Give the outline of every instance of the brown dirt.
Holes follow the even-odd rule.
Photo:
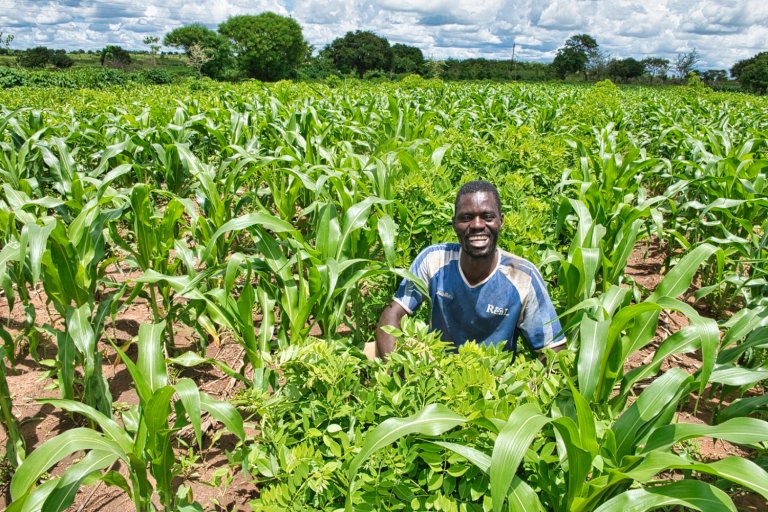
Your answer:
[[[666,271],[664,267],[666,252],[657,239],[653,238],[638,244],[629,259],[625,274],[643,289],[652,292],[658,285]],[[629,357],[625,365],[625,371],[651,362],[656,350],[665,338],[689,324],[686,315],[673,311],[664,311],[660,314],[658,330],[650,344]],[[681,423],[710,424],[714,410],[719,406],[728,406],[728,397],[724,397],[722,405],[719,397],[711,397],[707,386],[701,398],[694,392],[678,411],[677,421]],[[686,448],[690,454],[705,462],[715,461],[730,456],[753,458],[755,453],[726,441],[705,438],[694,439]],[[739,511],[748,512],[765,512],[768,508],[768,501],[758,494],[749,492],[735,486],[731,495]],[[692,374],[701,367],[701,355],[697,352],[689,354],[677,354],[669,357],[662,363],[661,372],[676,366]],[[693,288],[681,298],[687,302],[693,304],[696,282]],[[694,306],[703,315],[710,316],[707,306],[697,302]]]
[[[214,422],[204,420],[205,439],[202,452],[191,458],[185,475],[177,478],[176,484],[190,487],[195,500],[202,504],[205,510],[248,510],[247,502],[256,496],[256,487],[235,467],[229,467],[226,452],[235,447],[235,437],[228,434],[222,435],[221,427]],[[19,421],[29,452],[43,443],[70,428],[83,425],[81,421],[36,400],[42,398],[59,398],[60,394],[44,365],[32,359],[27,347],[8,371],[8,381],[13,400],[14,412]],[[129,407],[138,403],[138,398],[130,375],[106,339],[102,339],[99,346],[104,355],[103,371],[109,385],[117,409]],[[110,511],[121,512],[133,509],[133,503],[122,490],[99,483],[81,488],[71,509],[80,512]],[[115,321],[107,320],[104,333],[119,346],[126,346],[138,333],[139,325],[153,321],[150,308],[144,299],[137,299],[120,311]],[[219,399],[229,399],[238,389],[239,384],[216,369],[199,367],[194,369],[180,369],[178,376],[192,378],[201,390]],[[227,362],[232,368],[239,368],[243,357],[242,347],[223,338],[219,345],[210,344],[205,355]],[[24,325],[24,313],[18,305],[10,312],[6,300],[0,297],[0,321],[14,337],[20,336]],[[59,326],[61,322],[54,310],[45,308],[45,295],[41,288],[39,295],[32,294],[38,327],[48,323]],[[182,350],[193,347],[194,332],[188,327],[181,325],[174,331],[176,346]],[[38,349],[39,361],[56,358],[56,345],[45,338]],[[106,276],[118,282],[137,277],[137,273],[126,273],[112,268]],[[8,482],[0,480],[0,509],[4,509],[10,500]],[[50,471],[54,475],[59,474],[78,457],[72,455]],[[6,441],[5,431],[0,428],[0,445],[4,446]],[[135,359],[135,345],[131,345],[127,353]],[[256,431],[247,427],[246,432],[251,436]],[[117,470],[126,474],[124,469],[116,465]]]
[[[247,502],[256,496],[257,490],[253,483],[236,468],[228,466],[226,451],[235,445],[231,435],[217,436],[217,426],[209,421],[203,452],[191,461],[185,475],[178,478],[176,483],[191,488],[195,499],[207,510],[248,510]],[[14,412],[19,420],[29,451],[62,432],[77,425],[74,419],[48,405],[39,404],[35,399],[59,397],[59,393],[45,366],[36,361],[25,351],[9,371],[8,380],[13,398]],[[626,275],[648,292],[656,288],[662,277],[665,252],[655,239],[639,243],[628,262]],[[117,488],[98,483],[80,489],[72,509],[79,512],[132,510],[133,506],[126,494]],[[124,346],[136,336],[140,325],[151,321],[151,313],[145,301],[138,299],[120,311],[116,321],[107,323],[105,333],[120,346]],[[138,401],[130,376],[105,339],[100,346],[105,353],[104,372],[117,405],[121,407],[129,407]],[[215,369],[183,369],[179,375],[192,378],[202,390],[219,399],[229,399],[237,390],[239,385]],[[688,323],[685,316],[675,312],[663,312],[655,338],[650,344],[630,357],[627,363],[627,369],[649,363],[662,340]],[[698,456],[705,461],[716,460],[731,455],[750,456],[749,452],[727,442],[702,439],[696,441]],[[709,422],[716,401],[706,396],[697,402],[695,396],[681,407],[678,416],[679,422]],[[238,368],[243,358],[243,348],[223,338],[220,345],[209,345],[207,356],[226,361],[232,368]],[[19,335],[23,326],[24,316],[18,305],[10,312],[5,298],[0,298],[0,320],[13,335]],[[768,504],[761,496],[735,489],[733,496],[739,510],[756,512],[768,510]],[[45,307],[45,297],[41,289],[39,294],[32,294],[38,325],[61,322],[53,311]],[[683,354],[670,357],[664,364],[662,371],[674,366],[693,372],[701,365],[698,354]],[[192,346],[195,335],[189,327],[179,326],[175,332],[177,347]],[[56,346],[48,340],[39,347],[39,359],[56,359]],[[112,267],[106,277],[119,282],[136,277],[137,273],[127,273]],[[0,480],[0,507],[5,507],[9,499],[7,483]],[[0,428],[0,445],[5,443],[4,433]],[[254,429],[247,429],[248,435],[258,435]],[[52,473],[62,472],[62,468],[55,468]],[[320,333],[315,325],[312,334]],[[128,353],[135,357],[133,346]],[[64,466],[75,458],[64,460]]]

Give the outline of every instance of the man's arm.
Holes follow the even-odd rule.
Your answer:
[[[387,354],[394,350],[395,338],[381,329],[382,326],[391,326],[400,329],[401,319],[409,313],[396,301],[393,300],[382,312],[376,330],[376,343],[377,355],[385,358]]]

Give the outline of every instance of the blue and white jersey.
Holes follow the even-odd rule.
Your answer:
[[[503,345],[507,350],[516,351],[517,337],[521,334],[533,350],[564,344],[565,340],[561,333],[561,327],[544,282],[537,268],[529,261],[497,248],[497,267],[488,278],[473,286],[469,285],[459,265],[461,246],[456,243],[444,243],[431,246],[422,251],[411,265],[410,271],[424,281],[427,285],[432,303],[431,320],[431,329],[442,331],[442,340],[451,342],[458,346],[472,340],[489,345]],[[410,315],[425,301],[422,293],[408,280],[402,280],[394,298]]]

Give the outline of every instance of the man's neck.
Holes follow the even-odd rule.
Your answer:
[[[481,282],[490,276],[497,266],[498,249],[491,254],[485,257],[473,257],[462,251],[460,255],[460,264],[462,272],[468,283],[473,286]]]

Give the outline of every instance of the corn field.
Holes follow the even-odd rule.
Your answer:
[[[399,83],[250,83],[227,85],[197,80],[177,85],[89,90],[18,88],[0,92],[0,414],[6,447],[0,478],[8,511],[60,511],[82,505],[92,490],[115,489],[136,511],[228,509],[222,504],[198,501],[189,461],[229,438],[218,486],[228,486],[236,474],[252,487],[242,505],[254,511],[283,510],[371,511],[390,510],[591,512],[665,510],[736,511],[745,496],[768,508],[768,399],[763,391],[768,374],[768,193],[768,103],[765,99],[692,87],[619,89],[608,81],[594,85],[453,83],[410,77]],[[396,350],[386,362],[366,360],[362,348],[373,340],[377,317],[418,252],[431,243],[452,240],[453,201],[459,185],[476,178],[497,184],[506,220],[498,244],[536,263],[546,279],[570,348],[540,361],[535,354],[513,354],[470,343],[453,353],[426,326],[423,314],[403,321]],[[66,424],[56,435],[31,443],[17,404],[23,398],[37,400]],[[42,370],[56,397],[19,396],[11,378],[26,371],[22,358]],[[119,403],[109,368],[124,368],[136,398],[130,403]],[[714,439],[734,452],[712,460],[695,450],[701,439]],[[639,259],[654,259],[652,287],[627,270]],[[140,326],[124,340],[114,334],[129,310],[140,313]],[[201,376],[213,373],[229,384],[224,392],[210,393]],[[705,403],[711,412],[704,421],[685,421],[684,410],[695,415]],[[238,358],[217,358],[223,346],[237,347]],[[683,367],[676,363],[684,354],[697,364]]]

